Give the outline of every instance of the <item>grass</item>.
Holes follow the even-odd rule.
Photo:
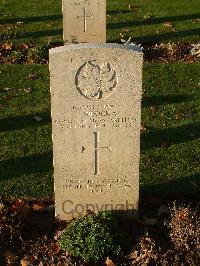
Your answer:
[[[141,189],[143,193],[153,193],[169,196],[173,195],[198,195],[200,187],[200,84],[199,75],[200,63],[185,64],[177,63],[175,64],[145,64],[144,71],[144,89],[142,115],[142,122],[144,128],[141,138],[141,156],[140,177]],[[49,82],[48,65],[1,65],[0,96],[1,101],[0,106],[0,137],[1,141],[0,152],[1,156],[0,169],[0,194],[15,198],[52,197],[53,193],[51,123],[50,119]],[[42,117],[41,121],[37,122],[34,118],[35,116]],[[26,88],[31,88],[32,92],[28,93]]]
[[[200,64],[187,64],[177,63],[175,64],[153,64],[147,65],[144,74],[144,86],[145,92],[143,100],[143,104],[142,121],[147,130],[142,136],[141,178],[141,184],[147,194],[148,190],[152,193],[150,187],[156,192],[167,195],[186,195],[195,191],[198,195],[200,188],[200,102],[200,80],[198,74],[200,70]]]
[[[0,190],[3,195],[18,196],[46,196],[51,195],[53,190],[52,179],[52,152],[51,135],[50,118],[49,87],[49,76],[47,67],[35,65],[30,66],[16,65],[11,66],[5,65],[1,67],[1,74],[3,78],[1,80],[1,121],[0,125],[1,139],[1,144],[0,153],[2,158],[0,176],[1,181]],[[33,80],[29,79],[29,75],[37,72],[37,77]],[[38,122],[32,117],[37,116],[42,117],[42,121]],[[23,89],[31,88],[33,93],[26,93]]]
[[[189,1],[185,0],[159,0],[161,1],[153,0],[133,0],[119,1],[107,0],[107,42],[119,41],[123,35],[125,39],[131,36],[134,42],[151,43],[175,41],[186,42],[198,42],[200,31],[200,9],[199,0],[193,0]],[[35,42],[62,42],[62,23],[61,0],[57,1],[51,0],[32,1],[20,0],[0,0],[1,9],[0,12],[0,33],[1,31],[0,41],[28,42],[31,40]]]

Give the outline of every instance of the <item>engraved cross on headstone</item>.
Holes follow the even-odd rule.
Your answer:
[[[99,151],[102,149],[106,149],[111,152],[111,145],[99,147],[99,139],[100,133],[98,132],[93,132],[94,134],[95,139],[94,144],[95,161],[94,168],[94,175],[98,175],[100,170],[99,154]],[[85,147],[82,147],[82,154],[85,150]]]
[[[86,9],[84,6],[83,11],[83,16],[77,16],[77,18],[84,18],[84,32],[88,31],[87,30],[87,18],[93,18],[93,16],[87,16],[86,13]]]

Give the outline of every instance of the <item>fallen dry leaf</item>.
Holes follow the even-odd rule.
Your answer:
[[[38,116],[34,116],[33,118],[38,122],[40,122],[42,119],[42,117]]]
[[[25,204],[25,201],[21,199],[17,200],[12,204],[12,209],[16,211],[20,211],[24,208]]]
[[[40,76],[38,74],[34,73],[33,74],[29,74],[27,77],[28,80],[34,80],[38,78]]]
[[[63,230],[57,230],[54,236],[54,239],[57,241],[62,234],[65,230],[66,229],[61,229]]]
[[[51,250],[48,251],[48,255],[52,257],[56,255],[58,255],[61,250],[61,246],[57,243],[55,243],[51,249]]]
[[[150,109],[151,113],[155,114],[157,109],[156,106],[151,106]]]
[[[193,20],[192,23],[196,24],[194,23],[200,23],[200,19],[195,19],[197,20]]]
[[[46,205],[45,204],[41,202],[42,203],[35,203],[31,205],[31,208],[35,211],[43,211],[45,209]]]
[[[110,260],[108,256],[105,262],[105,265],[108,266],[115,266],[115,265],[111,259]]]
[[[17,25],[20,25],[25,23],[21,21],[17,21]]]
[[[21,266],[28,266],[31,265],[29,266],[33,265],[33,264],[35,260],[34,256],[30,255],[32,256],[24,256],[24,257],[21,261]]]
[[[21,48],[27,50],[29,47],[27,44],[23,43],[21,43],[20,46]]]
[[[147,130],[147,128],[145,126],[141,125],[141,131],[143,132]]]
[[[54,253],[54,254],[58,254],[61,250],[61,246],[57,243],[52,247],[52,249]]]
[[[132,5],[128,5],[128,9],[131,10],[135,7]]]
[[[27,88],[26,89],[25,87],[24,92],[29,93],[33,92],[32,91],[32,88],[30,87]]]
[[[172,23],[168,22],[166,22],[162,24],[164,26],[169,28],[173,27]]]
[[[2,45],[2,49],[6,50],[9,51],[7,50],[12,50],[13,46],[12,42],[10,43],[5,43]]]
[[[182,114],[176,114],[175,118],[177,119],[175,120],[179,120],[178,121],[183,119],[184,117],[184,115]]]
[[[136,259],[138,256],[138,251],[136,250],[134,251],[132,251],[128,257],[131,259]]]
[[[3,203],[1,201],[0,204],[0,210],[1,212],[4,208],[5,207]]]
[[[12,88],[6,87],[2,89],[6,91],[12,90]]]
[[[4,256],[6,260],[8,265],[12,265],[18,258],[15,254],[10,251],[7,251],[3,253]]]
[[[25,258],[24,257],[21,261],[21,266],[28,266],[29,264],[28,260]]]

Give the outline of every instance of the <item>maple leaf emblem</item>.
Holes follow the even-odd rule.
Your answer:
[[[118,81],[116,72],[113,68],[109,63],[105,63],[100,65],[98,65],[90,61],[88,61],[80,68],[76,76],[76,83],[77,87],[82,94],[86,97],[90,99],[104,99],[110,96],[115,90],[117,86]]]

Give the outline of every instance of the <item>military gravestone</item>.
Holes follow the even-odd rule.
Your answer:
[[[143,56],[139,47],[115,44],[78,44],[50,49],[50,72],[52,111],[53,145],[55,190],[55,201],[56,215],[65,221],[84,214],[89,210],[96,212],[107,209],[122,210],[137,210],[139,189],[140,132],[142,79],[142,68]]]
[[[63,8],[63,32],[64,44],[79,43],[102,43],[106,42],[106,0],[62,0]]]

